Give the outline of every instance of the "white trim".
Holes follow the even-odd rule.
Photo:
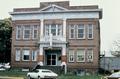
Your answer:
[[[83,24],[83,27],[85,28],[79,28],[79,24],[75,26],[77,26],[77,39],[85,39],[86,34],[85,31],[86,33],[85,24]],[[84,34],[83,38],[79,38],[78,35],[78,29],[84,29],[84,33],[82,34]]]
[[[40,36],[43,36],[43,32],[44,22],[43,24],[44,20],[43,19],[39,20],[41,21],[40,28]]]
[[[102,9],[83,9],[79,10],[69,10],[57,11],[54,13],[65,13],[78,12],[102,12]],[[54,12],[41,11],[29,11],[25,12],[9,12],[9,14],[13,15],[14,14],[18,14],[31,13],[52,13]]]
[[[63,19],[63,37],[65,37],[65,42],[66,40],[66,19]]]
[[[76,58],[77,62],[85,62],[85,49],[78,49],[77,51],[77,58],[76,56],[77,60]],[[78,61],[78,54],[79,52],[78,51],[84,51],[79,55],[84,55],[84,60],[82,61]]]
[[[93,39],[94,37],[93,33],[94,29],[94,25],[92,24],[91,23],[92,27],[92,38],[89,38],[89,25],[88,23],[87,30],[87,38],[89,39]]]
[[[99,18],[99,13],[97,12],[76,12],[72,13],[74,12],[68,13],[64,13],[60,12],[62,13],[35,13],[37,14],[33,13],[27,14],[29,13],[25,14],[21,14],[15,15],[17,14],[13,15],[12,16],[12,20],[25,20],[38,19],[61,19],[65,18],[68,19],[72,19],[77,18],[75,19],[79,18],[77,19],[82,18]]]

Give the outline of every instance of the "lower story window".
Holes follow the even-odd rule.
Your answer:
[[[77,62],[85,62],[85,50],[81,49],[82,50],[77,50]]]
[[[69,50],[69,62],[74,62],[74,51],[73,50]]]
[[[20,49],[16,49],[16,55],[15,59],[16,61],[20,61]]]
[[[87,62],[93,62],[93,51],[94,50],[91,49],[87,50]]]
[[[30,50],[23,50],[23,61],[29,61],[30,59]]]
[[[33,50],[32,53],[32,61],[36,61],[37,59],[37,51]]]

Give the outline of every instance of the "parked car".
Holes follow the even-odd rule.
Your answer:
[[[11,69],[9,68],[11,67],[9,63],[3,63],[5,64],[0,64],[0,71],[3,71],[7,69]]]
[[[28,79],[36,78],[41,79],[42,78],[55,79],[59,76],[58,75],[52,71],[47,69],[38,69],[34,70],[32,72],[28,72],[27,75]]]
[[[120,71],[115,73],[114,73],[107,77],[109,79],[119,79],[120,77]]]

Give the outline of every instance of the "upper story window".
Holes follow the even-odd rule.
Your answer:
[[[38,25],[33,25],[32,29],[33,27],[32,31],[33,30],[32,34],[32,38],[35,39],[39,38],[38,37]]]
[[[71,24],[69,27],[69,37],[70,39],[74,39],[75,37],[75,25]]]
[[[19,24],[17,27],[16,25],[16,39],[20,39],[21,37],[22,32],[22,28]]]
[[[69,50],[69,62],[74,62],[74,50]]]
[[[60,24],[46,24],[45,27],[45,35],[48,36],[51,34],[54,36],[57,36],[62,35],[62,25]]]
[[[85,28],[84,24],[79,24],[77,27],[77,38],[82,39],[86,38],[85,37]]]
[[[26,39],[30,39],[31,29],[30,25],[25,25],[24,27],[23,34],[23,38]]]
[[[85,62],[85,50],[81,49],[79,50],[77,50],[77,62]]]
[[[88,39],[93,39],[93,24],[88,24],[88,34],[87,35]]]

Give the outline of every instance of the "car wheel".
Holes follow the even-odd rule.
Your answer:
[[[41,79],[39,75],[38,78],[39,79]]]
[[[32,79],[29,74],[28,79]]]

